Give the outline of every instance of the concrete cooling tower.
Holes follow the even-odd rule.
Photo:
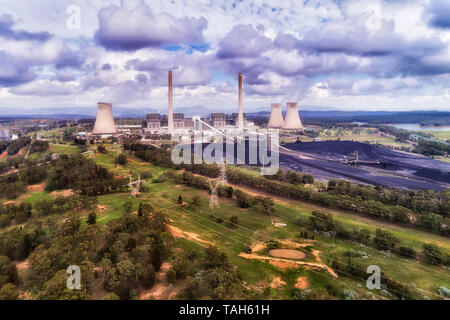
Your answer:
[[[283,126],[283,120],[281,107],[281,103],[272,103],[271,106],[271,111],[270,118],[268,124],[268,128],[276,128],[281,129]]]
[[[93,134],[113,134],[117,133],[112,112],[112,105],[109,103],[98,103],[98,108],[96,120],[92,133]]]
[[[303,128],[299,115],[298,108],[298,103],[287,103],[287,108],[286,115],[284,120],[283,129],[292,130],[302,130]]]

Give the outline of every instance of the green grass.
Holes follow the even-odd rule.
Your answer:
[[[333,214],[335,218],[349,228],[364,228],[370,230],[373,236],[376,228],[388,229],[401,239],[402,243],[421,252],[422,243],[434,243],[450,253],[450,243],[446,237],[390,224],[347,212],[320,207],[307,203],[286,199],[275,202],[275,215],[269,216],[259,213],[252,209],[244,209],[238,208],[235,200],[220,197],[220,208],[213,211],[208,208],[209,192],[181,185],[176,185],[168,181],[161,183],[153,183],[145,181],[148,192],[142,193],[138,199],[131,198],[127,193],[102,195],[96,198],[105,209],[97,213],[97,224],[102,225],[120,217],[124,214],[124,203],[131,200],[133,204],[133,211],[137,210],[140,201],[149,201],[155,209],[165,212],[170,220],[170,224],[186,232],[194,233],[203,240],[213,243],[226,253],[232,264],[238,267],[243,279],[247,285],[257,288],[263,288],[269,285],[273,277],[281,277],[287,284],[277,289],[271,289],[271,298],[280,299],[290,299],[298,276],[307,276],[312,290],[326,287],[341,298],[343,290],[350,289],[358,292],[361,298],[366,293],[364,279],[359,280],[341,275],[338,280],[331,280],[328,272],[307,270],[301,267],[295,270],[282,271],[268,263],[256,260],[250,260],[239,256],[245,245],[275,239],[291,239],[302,242],[299,234],[301,227],[296,221],[308,223],[312,211],[319,209]],[[322,262],[329,264],[336,258],[346,263],[345,252],[351,249],[364,251],[369,255],[369,259],[353,258],[364,268],[371,264],[380,266],[381,270],[393,278],[406,284],[414,283],[419,287],[434,293],[440,285],[450,286],[450,275],[445,269],[414,260],[407,260],[395,255],[386,257],[379,251],[371,247],[362,247],[358,244],[326,237],[308,230],[309,234],[314,234],[316,240],[312,248],[321,251]],[[117,175],[136,177],[139,173],[151,172],[154,177],[168,170],[141,161],[133,156],[128,155],[128,166],[116,166],[115,161],[116,154],[111,153],[107,154],[96,153],[94,160],[98,164],[108,168]],[[176,239],[174,246],[186,252],[201,251],[203,244],[193,239]],[[201,206],[197,209],[176,203],[179,194],[188,204],[195,195],[201,196]],[[35,192],[26,201],[37,201],[48,196],[46,192]],[[229,223],[230,217],[235,215],[239,217],[239,228],[233,229]],[[237,169],[253,175],[259,175],[259,172],[250,168],[240,167]],[[287,224],[287,228],[275,228],[271,222],[283,222]],[[216,218],[223,220],[220,224]]]
[[[109,194],[107,195],[97,196],[98,203],[105,206],[104,210],[97,214],[97,224],[105,224],[112,220],[119,218],[125,213],[123,207],[125,202],[132,200],[128,194]],[[138,209],[138,202],[133,200],[133,211]]]
[[[450,140],[450,130],[446,131],[435,130],[432,130],[428,131],[424,131],[422,132],[428,133],[433,135],[439,139],[443,141],[445,141]]]
[[[32,193],[29,197],[24,196],[26,197],[22,200],[23,202],[32,204],[41,200],[50,200],[51,198],[49,195],[49,193],[45,191],[38,191],[40,192],[36,192]]]

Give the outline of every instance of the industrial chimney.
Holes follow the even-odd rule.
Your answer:
[[[283,129],[294,130],[302,130],[303,128],[299,115],[298,108],[298,103],[287,103],[287,108],[286,115],[284,120]]]
[[[112,106],[110,103],[106,103],[98,102],[98,108],[97,115],[95,123],[92,134],[113,134],[117,133],[112,112]]]
[[[172,134],[174,129],[173,114],[173,103],[172,84],[172,71],[169,71],[168,74],[168,130],[169,134]]]
[[[244,130],[244,123],[243,106],[242,87],[242,73],[239,73],[238,79],[239,83],[238,92],[238,129],[242,131]]]
[[[281,129],[283,126],[283,120],[281,107],[281,103],[272,103],[271,106],[271,111],[270,118],[268,124],[268,128],[274,128]]]

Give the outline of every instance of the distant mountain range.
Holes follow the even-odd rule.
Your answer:
[[[300,116],[305,119],[323,119],[332,121],[336,120],[341,121],[356,121],[376,123],[394,123],[427,122],[441,125],[450,124],[450,112],[438,111],[409,111],[405,112],[393,111],[341,111],[331,107],[302,106]],[[29,109],[11,108],[0,108],[0,118],[35,118],[42,117],[58,119],[65,118],[88,118],[96,116],[97,109],[92,107],[82,107],[66,108],[62,107],[44,108]],[[135,118],[144,117],[148,113],[165,113],[167,110],[159,110],[154,108],[142,107],[138,108],[114,107],[113,111],[115,118]],[[174,112],[184,113],[186,117],[190,117],[194,115],[206,116],[213,112],[217,112],[217,110],[213,110],[203,106],[197,106],[195,107],[177,107]],[[247,118],[264,118],[270,116],[270,110],[247,112]],[[237,111],[234,109],[220,111],[230,114]]]

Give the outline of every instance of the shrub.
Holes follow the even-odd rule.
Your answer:
[[[445,261],[445,255],[440,251],[439,247],[433,244],[424,244],[423,247],[423,253],[426,261],[432,264],[443,264]]]
[[[412,258],[412,259],[416,258],[417,254],[415,250],[411,248],[405,246],[401,246],[399,249],[399,254],[404,257],[408,258]]]
[[[96,213],[94,212],[90,212],[92,213],[89,213],[87,221],[87,224],[91,225],[96,224]]]

